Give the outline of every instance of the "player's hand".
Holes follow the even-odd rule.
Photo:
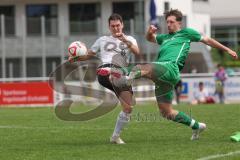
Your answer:
[[[72,57],[74,56],[69,56],[67,61],[69,61],[67,62],[71,64],[78,61],[83,61],[84,60],[83,57],[85,56],[76,56]]]
[[[154,43],[158,43],[156,41],[157,29],[154,25],[150,25],[148,28],[146,35],[147,36],[145,36],[148,41]]]
[[[76,57],[69,56],[67,61],[70,63],[74,63],[76,61]]]
[[[157,30],[157,29],[154,25],[150,25],[147,32],[149,33],[147,34],[156,34]]]
[[[121,41],[124,42],[128,41],[127,40],[127,37],[122,33],[116,33],[117,38]]]
[[[230,54],[234,59],[238,59],[238,56],[236,52],[232,50],[228,50],[228,52],[227,50],[228,54]]]
[[[132,46],[132,42],[128,40],[127,39],[126,35],[122,33],[116,33],[118,39],[123,42],[130,48]]]

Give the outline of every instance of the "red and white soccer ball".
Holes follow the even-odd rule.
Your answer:
[[[75,41],[71,43],[68,48],[68,53],[70,57],[83,56],[87,54],[87,49],[84,43],[83,43],[79,41]]]

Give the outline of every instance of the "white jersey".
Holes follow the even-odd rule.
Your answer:
[[[91,47],[91,51],[92,51],[97,54],[97,55],[101,60],[103,64],[114,64],[120,66],[126,66],[128,65],[131,54],[131,52],[125,43],[124,43],[117,38],[116,38],[112,36],[103,36],[96,40],[96,41]],[[131,36],[126,36],[127,38],[132,44],[137,46],[137,43],[135,39]]]
[[[195,92],[194,96],[196,100],[205,100],[209,95],[209,93],[207,89],[202,89],[204,90]]]

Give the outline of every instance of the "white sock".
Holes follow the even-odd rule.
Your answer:
[[[120,136],[120,133],[125,126],[127,125],[130,120],[130,115],[131,115],[130,113],[126,113],[122,111],[118,114],[120,115],[118,116],[117,120],[113,134],[113,136]]]

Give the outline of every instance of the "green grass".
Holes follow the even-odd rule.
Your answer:
[[[119,108],[99,118],[85,122],[68,122],[60,120],[55,116],[53,108],[0,108],[0,159],[23,160],[77,160],[81,159],[85,160],[89,159],[94,160],[126,160],[130,159],[139,160],[165,159],[172,160],[189,160],[219,154],[224,154],[240,150],[240,143],[231,142],[229,137],[235,132],[240,130],[240,105],[206,105],[192,106],[186,105],[176,106],[176,108],[187,113],[192,115],[196,119],[207,123],[208,129],[201,135],[200,140],[194,142],[190,141],[191,131],[188,127],[165,120],[158,116],[158,111],[155,102],[143,105],[137,105],[134,110],[132,121],[124,131],[121,137],[128,143],[125,145],[114,145],[109,143],[109,139],[114,127],[116,118],[119,112]],[[86,107],[75,107],[71,110],[78,113],[81,109],[86,110]],[[240,154],[220,159],[240,159]]]

